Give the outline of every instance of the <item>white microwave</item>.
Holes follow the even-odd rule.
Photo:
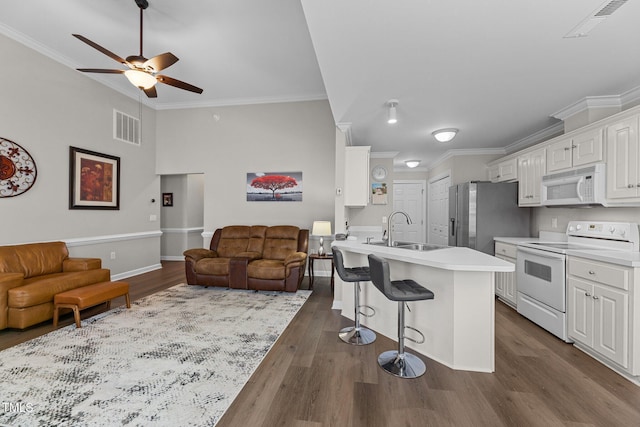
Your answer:
[[[543,205],[548,206],[598,205],[605,204],[605,163],[599,163],[587,167],[545,175],[542,179],[541,200]]]

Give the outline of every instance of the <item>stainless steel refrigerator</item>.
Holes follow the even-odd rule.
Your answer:
[[[492,255],[494,254],[494,243],[493,238],[497,236],[506,237],[530,237],[530,208],[524,208],[518,207],[518,183],[497,183],[473,181],[449,187],[449,246],[455,246],[468,247]]]

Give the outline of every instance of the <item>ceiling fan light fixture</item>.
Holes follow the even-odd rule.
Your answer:
[[[390,124],[396,124],[397,122],[397,114],[396,107],[398,104],[398,100],[394,99],[392,99],[387,102],[387,104],[389,107],[388,118],[387,123]]]
[[[440,129],[433,132],[432,133],[432,134],[436,140],[443,143],[451,141],[456,135],[458,131],[458,129],[452,128],[449,128],[445,129]]]
[[[139,88],[144,89],[148,89],[152,87],[157,83],[157,79],[151,74],[138,70],[131,69],[124,72],[124,73],[130,83]]]
[[[414,168],[418,166],[419,165],[421,161],[419,160],[408,160],[406,161],[405,162],[406,166],[410,168]]]

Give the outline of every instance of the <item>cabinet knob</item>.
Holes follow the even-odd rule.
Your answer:
[[[594,300],[598,300],[599,298],[599,297],[595,295],[592,297]]]
[[[590,296],[592,295],[588,292],[585,292],[585,296],[589,297]]]
[[[589,269],[588,274],[593,275],[597,274],[592,270],[590,270]]]
[[[629,188],[633,188],[636,186],[633,184],[628,184],[627,188],[628,187]]]
[[[571,150],[572,147],[566,147],[565,146],[564,151],[568,151]]]
[[[571,148],[574,149],[578,147],[576,145],[572,145]]]

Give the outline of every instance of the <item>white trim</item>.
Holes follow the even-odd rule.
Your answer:
[[[313,101],[328,100],[326,93],[316,93],[314,94],[307,94],[295,96],[278,96],[266,97],[244,98],[232,98],[194,102],[170,103],[159,103],[155,104],[155,109],[158,110],[199,108],[236,106],[262,104],[272,104]]]
[[[352,123],[350,122],[341,122],[336,124],[336,128],[342,133],[344,134],[346,143],[346,146],[352,146]]]
[[[190,228],[163,228],[161,229],[162,233],[173,234],[182,234],[201,233],[204,231],[204,227],[192,227]]]
[[[395,158],[399,153],[398,151],[394,151],[392,152],[371,152],[370,154],[370,158]]]
[[[429,184],[433,183],[442,179],[449,177],[451,177],[451,170],[449,169],[437,175],[430,178],[429,177],[428,184]]]
[[[506,146],[505,149],[506,153],[513,153],[545,141],[552,138],[564,134],[564,122],[560,122],[555,124],[530,135]]]
[[[334,299],[331,309],[333,310],[337,310],[342,311],[343,307],[342,301],[340,300],[336,300]],[[337,313],[340,314],[342,313]]]
[[[610,108],[614,107],[621,108],[622,104],[621,97],[619,94],[614,96],[588,96],[552,114],[551,117],[561,120],[565,120],[570,117],[578,113],[588,110],[598,108]]]
[[[446,152],[441,156],[429,164],[428,167],[429,170],[433,169],[443,162],[451,158],[456,156],[467,155],[478,155],[495,154],[502,155],[506,154],[505,148],[484,148],[482,149],[451,149]]]
[[[135,276],[152,271],[158,270],[162,268],[162,264],[155,264],[147,266],[113,275],[111,276],[111,280],[114,281],[121,280],[130,277]]]
[[[84,246],[119,241],[136,240],[150,238],[158,238],[162,236],[162,231],[152,231],[148,232],[144,232],[121,234],[101,236],[84,237],[80,238],[65,239],[61,240],[66,243],[68,247],[73,247]]]
[[[161,256],[161,261],[184,261],[184,256]]]
[[[637,102],[640,98],[640,86],[637,87],[632,89],[620,95],[623,106],[626,105]]]

